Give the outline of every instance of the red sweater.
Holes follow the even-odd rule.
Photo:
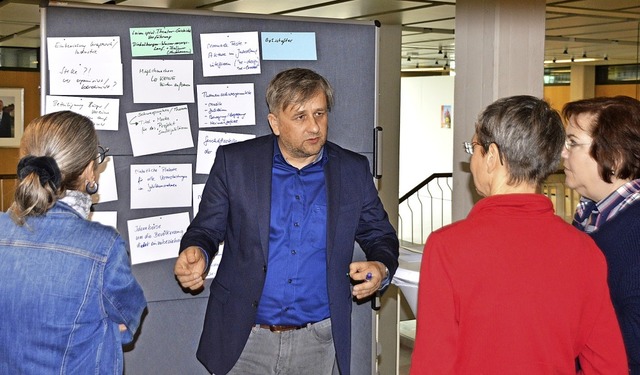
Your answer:
[[[421,267],[418,301],[417,332],[411,367],[411,375],[426,374],[575,374],[575,358],[579,357],[584,374],[628,374],[626,356],[619,328],[609,296],[605,259],[591,238],[554,215],[552,203],[540,194],[509,194],[484,198],[475,205],[467,218],[432,233],[426,242]]]

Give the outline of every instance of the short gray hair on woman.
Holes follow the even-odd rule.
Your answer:
[[[92,121],[86,117],[70,111],[62,111],[48,114],[37,118],[30,122],[26,128],[21,140],[20,149],[20,156],[21,160],[27,157],[45,157],[52,158],[59,169],[60,177],[60,185],[42,184],[37,172],[33,171],[25,174],[19,181],[14,196],[14,202],[10,208],[12,219],[21,226],[27,216],[37,216],[46,213],[67,190],[78,190],[84,188],[84,181],[80,181],[85,168],[97,157],[98,138]]]
[[[324,93],[327,103],[327,110],[330,112],[334,102],[334,93],[332,88],[328,81],[321,75],[309,69],[301,68],[293,68],[278,73],[270,82],[266,92],[266,101],[270,113],[277,113],[292,105],[300,104],[308,100],[319,92]]]
[[[559,113],[543,100],[532,96],[520,95],[498,99],[487,107],[479,116],[475,126],[476,130],[477,142],[481,144],[483,154],[493,142],[498,147],[500,159],[507,167],[510,175],[508,183],[513,185],[525,182],[540,185],[548,175],[556,171],[559,166],[560,158],[565,139],[564,127]]]

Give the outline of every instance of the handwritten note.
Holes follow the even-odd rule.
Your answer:
[[[131,60],[132,75],[133,97],[134,103],[194,103],[193,67],[193,62],[190,60],[144,60],[135,59]]]
[[[283,32],[279,33],[275,32],[261,32],[261,38],[262,56],[263,60],[317,60],[316,41],[315,33],[311,32],[293,32],[289,33]]]
[[[97,98],[90,98],[67,96],[46,96],[46,113],[50,113],[58,111],[69,110],[83,115],[91,119],[95,126],[95,130],[101,130],[118,131],[119,99]]]
[[[107,36],[105,37],[89,37],[47,38],[47,46],[50,87],[50,95],[123,95],[123,70],[121,61],[120,36]]]
[[[203,76],[219,76],[257,74],[261,73],[258,32],[240,32],[238,33],[213,33],[200,35],[203,70]]]
[[[131,258],[132,264],[137,264],[171,258],[178,257],[180,241],[189,224],[189,216],[188,212],[130,220],[127,222],[129,238],[129,242],[131,245]]]
[[[191,192],[192,186],[192,164],[176,164],[148,165],[132,164],[130,167],[131,184],[130,189],[131,209],[144,208],[185,207],[190,207],[192,202]]]
[[[126,116],[133,153],[134,156],[146,155],[180,149],[190,148],[194,146],[190,128],[190,123],[187,104],[179,106],[163,108],[127,113]]]
[[[118,63],[76,63],[73,59],[68,62],[60,65],[50,65],[49,74],[51,95],[82,95],[86,96],[99,95],[123,95],[123,71],[122,64]]]
[[[103,37],[51,37],[47,38],[47,45],[48,63],[50,67],[53,66],[67,65],[71,62],[90,64],[92,63],[107,64],[121,64],[120,36],[105,36]]]
[[[158,27],[136,28],[130,28],[131,51],[133,57],[142,56],[155,56],[168,55],[191,54],[193,53],[191,26],[178,26],[174,27]]]
[[[199,131],[198,140],[198,144],[196,166],[196,174],[208,174],[210,171],[215,159],[216,152],[219,146],[255,138],[255,135],[249,134],[228,133],[220,132]]]
[[[197,85],[198,109],[199,128],[227,126],[255,125],[255,112],[254,89],[253,83],[246,83],[242,84]]]

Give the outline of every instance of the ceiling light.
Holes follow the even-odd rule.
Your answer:
[[[605,61],[608,61],[608,56],[606,53],[603,58]]]
[[[568,54],[568,49],[566,46],[563,52],[563,54]]]
[[[408,62],[412,61],[411,60],[411,56],[408,56],[407,59]]]
[[[447,53],[445,50],[443,58],[446,58],[444,59],[448,58]]]
[[[544,60],[544,64],[558,63],[559,64],[563,63],[578,62],[589,62],[598,61],[599,59],[591,57],[583,58],[573,58],[573,56],[570,60],[569,58],[563,59],[557,59],[555,58],[551,60]]]
[[[439,45],[438,54],[443,54],[442,47],[440,46]]]
[[[586,52],[587,51],[583,52],[582,58],[587,58],[587,56]]]

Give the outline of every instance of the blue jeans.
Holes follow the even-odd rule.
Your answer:
[[[268,329],[253,327],[247,342],[239,359],[228,375],[325,375],[338,374],[332,335],[330,318],[297,330],[281,332],[272,332]]]

